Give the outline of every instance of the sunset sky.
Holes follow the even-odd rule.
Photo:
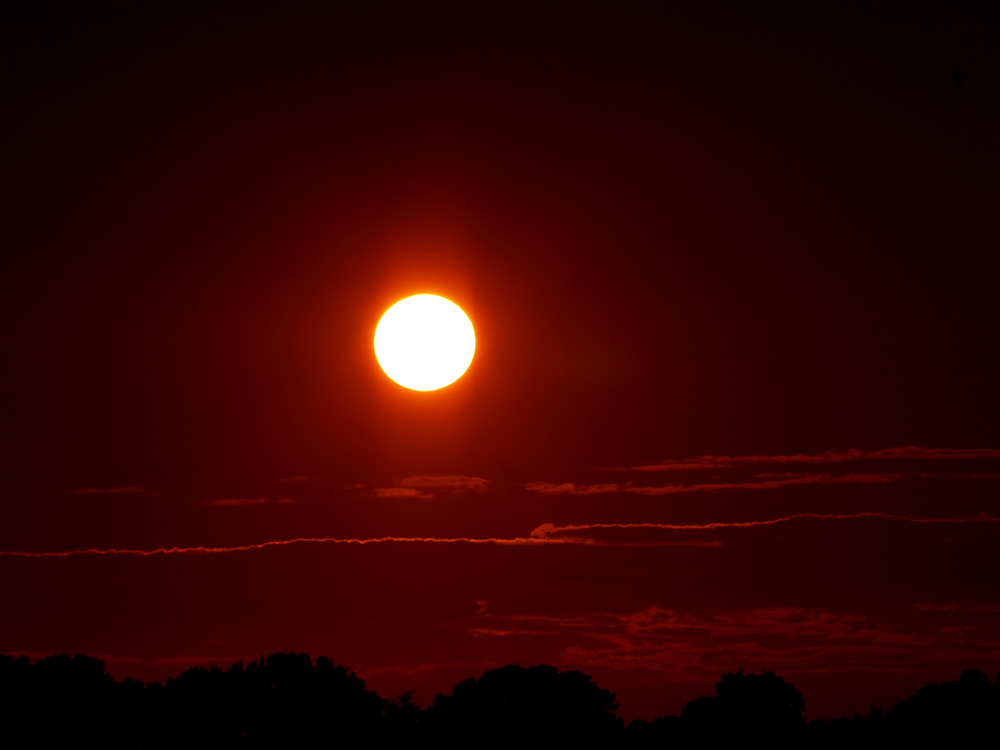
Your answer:
[[[773,670],[802,690],[810,719],[863,712],[969,668],[1000,671],[1000,45],[1000,10],[989,4],[642,4],[618,3],[369,3],[302,6],[235,4],[185,10],[130,3],[61,11],[4,5],[0,27],[0,654],[85,653],[103,658],[114,676],[161,680],[191,666],[246,661],[277,650],[303,651],[351,666],[385,697],[411,690],[421,706],[460,680],[511,662],[582,670],[618,696],[625,719],[674,713],[732,669]],[[394,301],[427,292],[458,303],[476,327],[476,356],[463,378],[436,392],[407,391],[383,374],[372,350],[376,323]]]

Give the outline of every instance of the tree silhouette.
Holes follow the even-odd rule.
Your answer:
[[[0,744],[12,747],[44,747],[65,746],[83,741],[105,746],[112,744],[118,727],[114,709],[117,703],[112,694],[118,686],[104,671],[104,661],[84,656],[58,655],[39,660],[33,665],[23,656],[16,660],[9,656],[0,656],[0,720],[5,736]]]
[[[963,672],[959,680],[938,684],[928,684],[908,699],[900,701],[886,712],[886,722],[889,733],[906,741],[923,744],[929,742],[970,746],[980,738],[995,736],[1000,722],[1000,686],[991,684],[985,674],[977,670],[968,670]]]
[[[245,666],[240,662],[223,671],[217,667],[190,669],[163,685],[142,683],[128,678],[119,684],[104,671],[104,662],[86,656],[53,656],[31,664],[28,659],[0,655],[0,748],[60,748],[87,745],[104,748],[253,748],[334,746],[339,744],[414,747],[418,711],[406,695],[389,702],[366,688],[364,681],[350,670],[321,657],[314,664],[307,654],[277,653]]]
[[[759,675],[729,672],[718,681],[715,694],[690,701],[678,716],[663,716],[651,722],[636,720],[624,731],[614,695],[578,671],[562,672],[550,666],[506,666],[460,683],[422,712],[406,693],[389,701],[372,692],[354,672],[323,657],[313,660],[306,654],[275,653],[244,666],[240,661],[224,671],[218,667],[190,669],[163,685],[132,680],[114,681],[97,658],[61,655],[36,660],[0,655],[0,749],[94,746],[114,750],[158,750],[170,748],[330,748],[359,746],[405,750],[447,750],[472,747],[483,748],[699,748],[752,743],[771,747],[878,748],[911,745],[971,746],[977,740],[994,736],[1000,721],[1000,688],[979,671],[964,671],[959,680],[926,686],[885,712],[875,708],[866,716],[805,723],[803,698],[796,688],[769,671]]]
[[[542,665],[533,667],[507,666],[485,672],[480,679],[469,679],[457,684],[450,695],[439,695],[421,720],[420,748],[443,748],[578,747],[611,748],[617,746],[624,734],[622,721],[617,716],[613,694],[596,686],[590,677],[577,671],[561,672],[550,666]]]
[[[716,695],[700,697],[688,703],[678,717],[664,717],[651,722],[633,722],[628,729],[629,743],[636,747],[662,747],[666,742],[682,747],[708,747],[738,742],[762,742],[771,747],[792,747],[802,743],[806,722],[802,715],[804,708],[802,696],[796,688],[771,672],[745,675],[742,670],[724,675],[716,686]]]
[[[750,674],[744,675],[742,668],[739,672],[726,674],[716,686],[716,696],[699,698],[689,703],[682,711],[681,720],[694,726],[711,724],[745,734],[752,733],[785,733],[803,726],[804,703],[800,692],[793,686],[771,672],[764,672],[760,675]]]
[[[880,709],[872,707],[867,716],[856,715],[850,719],[843,717],[831,720],[815,720],[810,722],[807,729],[808,746],[815,749],[836,748],[883,748],[894,744],[887,730],[884,712]]]
[[[372,691],[366,689],[364,681],[347,668],[320,656],[314,664],[307,654],[277,653],[247,665],[238,662],[224,672],[216,667],[186,670],[177,680],[169,680],[165,687],[164,739],[169,745],[206,748],[300,746],[330,745],[336,742],[366,743],[384,734],[383,717],[387,702]]]

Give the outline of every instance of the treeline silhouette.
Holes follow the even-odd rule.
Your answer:
[[[1000,723],[1000,687],[979,671],[965,671],[957,681],[928,685],[885,711],[873,709],[867,716],[806,722],[801,692],[770,671],[759,674],[728,673],[717,683],[715,694],[694,699],[677,715],[623,725],[614,694],[597,686],[589,676],[577,671],[562,672],[550,666],[506,666],[462,682],[421,711],[406,694],[388,700],[367,689],[364,681],[349,669],[321,656],[314,661],[306,654],[276,653],[245,665],[190,669],[161,685],[129,679],[118,682],[105,672],[103,661],[92,657],[59,655],[36,660],[0,655],[0,748],[95,747],[110,748],[397,748],[413,750],[465,748],[702,748],[753,742],[775,747],[847,748],[937,744],[964,745],[995,740]]]

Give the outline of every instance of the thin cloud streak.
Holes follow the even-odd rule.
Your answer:
[[[205,505],[221,507],[231,507],[247,505],[261,504],[269,502],[267,498],[233,498],[231,499],[224,499],[212,500],[203,502]]]
[[[589,485],[534,483],[528,483],[525,489],[544,495],[582,495],[611,494],[619,492],[653,496],[688,493],[713,492],[724,490],[743,489],[767,490],[796,485],[863,484],[888,484],[906,479],[908,475],[900,473],[864,474],[849,474],[836,476],[828,473],[793,475],[778,479],[766,479],[765,481],[704,483],[689,485],[643,486],[635,487],[631,483],[617,484],[613,483]]]
[[[381,498],[398,499],[406,498],[429,499],[434,496],[432,494],[420,492],[418,489],[400,487],[392,487],[388,488],[377,488],[369,495]]]
[[[525,483],[525,489],[529,491],[544,495],[560,495],[564,494],[583,495],[608,494],[620,492],[624,486],[613,483],[590,485],[577,485],[570,483],[555,484],[538,482]]]
[[[671,485],[659,487],[625,487],[622,491],[628,493],[653,496],[694,492],[712,492],[731,489],[756,489],[761,490],[776,489],[784,486],[846,484],[887,484],[897,482],[907,477],[905,474],[854,474],[835,476],[828,474],[815,474],[802,476],[756,482],[732,483],[711,483],[691,485]]]
[[[968,449],[926,448],[914,446],[901,446],[871,451],[852,449],[845,451],[828,451],[812,455],[801,454],[768,456],[764,455],[742,456],[704,456],[690,459],[666,460],[658,463],[628,467],[601,467],[606,470],[617,471],[642,471],[647,472],[715,469],[767,464],[812,463],[836,464],[850,461],[867,460],[966,460],[1000,458],[1000,449]]]
[[[967,460],[989,458],[1000,458],[1000,449],[958,449],[936,448],[925,448],[913,446],[903,446],[894,448],[884,449],[864,453],[864,458],[887,459],[907,459],[940,460],[948,459],[957,460]]]
[[[349,539],[333,538],[300,538],[270,541],[255,544],[226,547],[183,547],[159,548],[151,550],[129,549],[99,549],[95,548],[57,552],[0,551],[0,556],[9,556],[33,558],[62,557],[85,555],[115,555],[150,556],[180,554],[219,554],[258,550],[267,548],[303,544],[327,544],[360,545],[390,543],[469,544],[524,545],[535,545],[549,543],[566,543],[559,540],[541,540],[529,538],[514,538],[510,539],[492,538],[433,538],[381,537],[367,539],[353,538]]]
[[[926,668],[927,661],[958,662],[1000,654],[996,628],[981,621],[974,626],[976,633],[939,627],[934,621],[909,622],[896,616],[872,617],[824,610],[783,607],[730,611],[709,617],[654,606],[638,612],[624,613],[600,612],[562,615],[524,614],[500,615],[480,614],[469,631],[475,635],[492,630],[497,635],[511,636],[552,630],[575,643],[564,650],[568,663],[617,669],[644,668],[672,674],[676,679],[715,679],[720,670],[740,665],[753,669],[777,666],[797,672],[825,673],[843,670],[886,671],[915,671]]]
[[[881,519],[920,524],[949,524],[994,523],[1000,522],[1000,517],[984,516],[977,516],[965,518],[925,518],[875,512],[863,512],[850,514],[833,514],[801,513],[768,520],[737,522],[712,522],[704,524],[623,523],[601,523],[557,526],[549,523],[543,524],[531,532],[531,538],[548,540],[551,534],[567,531],[582,531],[596,529],[652,529],[684,531],[693,531],[727,529],[743,529],[776,525],[802,519],[827,520]]]
[[[529,537],[503,538],[461,538],[382,537],[369,539],[305,538],[270,541],[256,544],[227,547],[178,547],[149,550],[129,549],[99,549],[95,548],[55,552],[0,551],[0,556],[35,558],[53,558],[89,555],[109,556],[116,555],[151,556],[177,554],[199,555],[218,554],[257,550],[271,547],[310,543],[323,544],[360,545],[394,543],[458,544],[513,546],[534,546],[555,544],[628,547],[636,546],[647,547],[672,546],[689,547],[722,547],[722,542],[673,541],[663,542],[611,543],[583,538],[550,539]]]
[[[924,518],[873,512],[849,514],[828,514],[802,513],[775,519],[739,522],[715,522],[704,524],[620,523],[601,523],[557,526],[550,523],[542,524],[532,531],[530,537],[500,538],[486,538],[384,537],[364,539],[356,538],[299,538],[228,547],[177,547],[148,550],[130,549],[99,549],[95,548],[55,552],[0,551],[0,556],[31,558],[53,558],[86,555],[118,555],[151,556],[174,554],[218,554],[247,551],[306,543],[359,545],[391,543],[457,544],[513,546],[535,546],[545,544],[570,544],[604,546],[678,546],[719,547],[721,542],[694,542],[686,541],[613,543],[577,537],[554,538],[550,535],[570,531],[583,531],[597,529],[652,529],[686,531],[726,529],[743,529],[768,526],[804,519],[838,521],[860,519],[879,519],[921,524],[967,524],[1000,522],[1000,517],[982,516],[963,518]]]
[[[489,480],[478,477],[459,475],[433,476],[422,475],[405,478],[399,481],[397,486],[377,488],[368,494],[375,497],[400,499],[404,498],[431,499],[434,495],[431,490],[452,493],[472,493],[481,494],[487,492],[490,484]]]
[[[484,478],[460,475],[450,475],[446,476],[416,476],[403,479],[398,483],[404,487],[434,488],[458,492],[465,491],[480,493],[485,493],[488,489],[490,481]]]

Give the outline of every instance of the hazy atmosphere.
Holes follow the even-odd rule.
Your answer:
[[[59,11],[18,3],[0,10],[0,238],[0,654],[83,654],[103,659],[113,676],[161,681],[192,666],[235,663],[286,650],[330,657],[388,698],[410,691],[420,707],[462,680],[511,663],[579,670],[616,695],[624,721],[673,714],[732,670],[773,671],[802,690],[809,719],[863,713],[969,669],[1000,672],[1000,293],[1000,147],[1000,17],[994,4],[528,4],[86,5]],[[441,295],[462,309],[475,329],[475,354],[463,375],[439,390],[413,391],[386,375],[374,353],[375,326],[395,302],[418,294]]]

